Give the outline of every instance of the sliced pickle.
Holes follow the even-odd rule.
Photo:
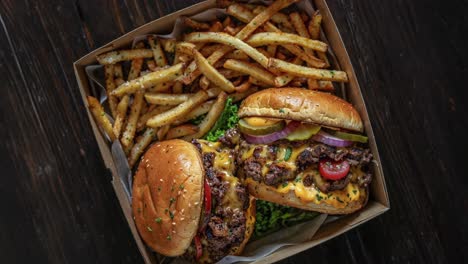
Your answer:
[[[317,125],[302,123],[299,127],[289,134],[286,138],[287,139],[291,141],[300,140],[306,140],[308,139],[319,132],[321,127]]]
[[[336,131],[332,133],[332,135],[342,139],[351,141],[363,143],[367,143],[368,139],[368,137],[356,134],[354,134],[338,131]]]
[[[243,133],[253,135],[264,135],[273,133],[281,130],[285,127],[286,123],[284,120],[279,120],[273,123],[266,125],[259,126],[253,125],[250,124],[243,119],[240,119],[238,124],[239,130]]]

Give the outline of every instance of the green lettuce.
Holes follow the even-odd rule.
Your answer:
[[[255,230],[253,236],[254,239],[256,239],[277,231],[283,228],[288,227],[310,220],[319,215],[319,213],[307,211],[291,207],[285,206],[280,205],[265,201],[257,200],[256,205],[256,218]]]
[[[224,135],[227,130],[234,127],[238,123],[239,119],[237,115],[238,110],[238,106],[233,103],[232,98],[228,98],[222,114],[213,127],[204,137],[206,140],[214,142],[218,140],[222,136]]]

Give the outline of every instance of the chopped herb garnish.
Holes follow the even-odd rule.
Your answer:
[[[169,212],[169,209],[167,208],[163,211],[165,211],[165,213]]]
[[[161,223],[162,222],[162,218],[160,217],[159,217],[155,219],[156,224],[157,223]]]
[[[336,200],[341,203],[344,203],[344,201],[342,201],[339,197],[335,197]]]
[[[171,205],[177,200],[173,197],[171,197],[170,200],[170,205]]]
[[[284,160],[287,161],[290,159],[292,152],[292,150],[289,146],[286,150]]]
[[[284,182],[282,185],[283,189],[284,188],[288,186],[288,182]]]
[[[352,190],[355,195],[356,195],[357,191],[358,190],[354,189]]]
[[[323,198],[321,195],[317,194],[316,193],[316,197],[318,201],[321,201]]]
[[[280,108],[279,111],[281,113],[285,113],[285,110],[282,108]]]
[[[174,215],[170,210],[169,214],[171,219],[175,218],[174,217]]]
[[[153,231],[151,227],[147,226],[147,230],[150,232],[152,232]]]
[[[169,235],[165,238],[168,240],[171,240],[171,235]]]
[[[297,177],[295,180],[296,183],[300,182],[302,179],[301,177]]]
[[[184,189],[184,185],[182,183],[179,187],[179,189],[182,189],[180,190]]]

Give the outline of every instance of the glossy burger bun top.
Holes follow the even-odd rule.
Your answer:
[[[190,245],[197,231],[202,206],[203,192],[204,170],[200,154],[194,145],[184,141],[175,139],[156,143],[150,147],[141,160],[134,179],[132,205],[132,209],[138,231],[147,245],[155,251],[167,256],[177,256],[183,254]]]
[[[353,131],[363,132],[363,123],[357,111],[351,104],[340,98],[327,93],[309,90],[301,88],[272,88],[260,91],[251,95],[244,100],[241,105],[238,113],[239,117],[250,117],[254,116],[286,119],[318,124],[324,126],[340,128]]]

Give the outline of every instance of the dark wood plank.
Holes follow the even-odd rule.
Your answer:
[[[0,185],[0,205],[4,212],[0,218],[0,258],[7,263],[142,263],[141,258],[128,229],[110,184],[110,176],[102,162],[81,102],[71,64],[82,55],[147,22],[200,1],[167,1],[133,0],[21,1],[5,0],[0,2],[0,70],[2,77],[0,92],[0,139],[0,162],[3,176]],[[281,263],[311,262],[322,263],[341,263],[460,262],[468,257],[468,230],[464,227],[468,220],[468,179],[464,164],[466,158],[468,122],[467,114],[468,48],[468,20],[465,15],[468,10],[467,1],[413,1],[329,0],[329,4],[349,52],[361,84],[382,156],[392,208],[388,213],[346,234],[286,260]]]

